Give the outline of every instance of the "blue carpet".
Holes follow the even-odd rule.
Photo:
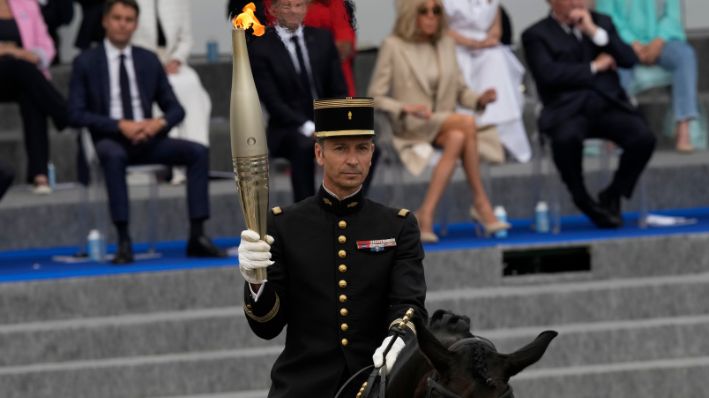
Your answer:
[[[447,233],[438,244],[425,244],[426,252],[461,249],[470,249],[499,246],[510,248],[535,245],[549,245],[651,236],[703,233],[709,233],[709,208],[696,208],[656,212],[652,214],[658,214],[694,218],[698,220],[697,224],[669,227],[650,227],[642,229],[637,226],[637,214],[628,213],[624,214],[625,227],[615,230],[597,230],[584,216],[570,216],[562,218],[562,231],[558,234],[538,234],[531,229],[531,220],[511,220],[513,227],[505,239],[476,237],[473,223],[449,224]],[[237,260],[233,257],[218,259],[203,259],[187,258],[184,254],[185,241],[161,242],[155,246],[161,257],[150,259],[143,259],[126,266],[114,266],[109,263],[99,263],[82,259],[70,263],[55,261],[57,256],[73,256],[77,251],[76,247],[70,248],[64,247],[0,252],[0,283],[36,280],[95,276],[214,267],[225,267],[236,266]],[[221,248],[230,248],[238,245],[238,238],[224,238],[213,240]],[[135,244],[134,249],[138,256],[149,248],[144,244]],[[110,244],[108,248],[109,254],[116,248]]]

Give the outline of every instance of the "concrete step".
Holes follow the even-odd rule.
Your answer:
[[[604,375],[614,381],[615,389],[630,388],[651,375],[657,380],[663,380],[674,388],[696,388],[697,373],[709,368],[708,343],[702,341],[709,325],[707,317],[686,317],[640,322],[633,321],[610,323],[569,325],[553,328],[562,332],[542,361],[513,380],[516,391],[524,391],[524,396],[541,397],[545,391],[553,397],[576,396],[584,397],[612,395],[593,395],[584,389],[594,388],[593,383],[584,379]],[[169,397],[260,397],[269,383],[268,371],[275,357],[280,351],[280,345],[238,350],[226,350],[72,362],[0,368],[0,391],[3,397],[27,396],[44,397],[44,389],[74,397],[133,397],[138,396]],[[479,334],[493,338],[501,352],[508,352],[529,341],[539,330],[529,328],[509,331],[484,331]],[[557,389],[543,388],[547,380],[555,385],[573,382],[580,389],[578,395],[559,395]],[[650,394],[641,396],[657,397],[702,395]],[[658,385],[664,393],[668,387]],[[243,393],[228,393],[247,390]],[[686,387],[680,380],[691,386]]]
[[[241,307],[224,307],[207,309],[152,313],[41,322],[0,326],[0,368],[36,364],[54,364],[65,362],[162,355],[256,348],[262,347],[266,352],[284,344],[284,335],[270,341],[262,340],[250,331]]]
[[[145,314],[157,312],[221,308],[241,305],[243,280],[235,267],[214,267],[216,268],[186,270],[180,271],[135,273],[94,278],[65,279],[45,281],[0,284],[0,325],[42,322],[53,320],[75,320],[84,318],[107,317],[129,314]]]
[[[9,325],[0,327],[0,367],[15,367],[36,364],[55,364],[66,362],[193,353],[208,351],[251,349],[263,348],[265,352],[278,352],[284,341],[285,333],[273,340],[265,341],[257,337],[250,331],[240,307],[222,308],[142,314]],[[693,315],[577,323],[568,323],[490,330],[474,328],[474,332],[494,340],[501,352],[510,352],[529,342],[543,329],[553,329],[560,332],[560,337],[555,340],[552,350],[544,357],[543,365],[548,367],[617,362],[709,354],[709,342],[696,336],[705,336],[709,330],[709,314]],[[570,297],[567,301],[578,300]]]
[[[261,396],[261,391],[268,388],[270,366],[264,366],[275,359],[276,351],[269,359],[262,348],[258,353],[245,350],[133,358],[122,358],[105,361],[87,361],[61,364],[0,369],[0,394],[6,398],[23,397],[131,397],[143,396],[158,397]],[[688,357],[560,367],[544,367],[540,362],[513,379],[513,387],[527,397],[588,397],[609,396],[678,397],[705,396],[701,394],[672,393],[672,389],[689,392],[704,387],[703,383],[709,367],[709,356]],[[630,389],[640,387],[641,395],[630,394]],[[248,391],[241,395],[230,395],[235,391]],[[570,383],[575,389],[563,386]],[[600,390],[596,383],[604,385]]]
[[[700,276],[699,281],[709,270],[709,234],[696,234],[616,240],[606,240],[582,243],[591,253],[591,272],[585,272],[524,276],[503,276],[503,252],[511,248],[503,246],[481,249],[438,250],[431,246],[424,263],[429,293],[428,302],[441,301],[430,308],[437,308],[455,304],[450,298],[484,300],[484,293],[492,295],[507,294],[511,297],[521,289],[542,289],[547,286],[560,292],[565,291],[565,286],[594,286],[594,289],[619,290],[624,284],[642,286],[670,284]],[[126,274],[98,277],[10,283],[0,284],[0,325],[20,324],[51,320],[62,320],[233,307],[240,305],[243,280],[234,265],[200,269]],[[640,275],[654,278],[636,278]]]
[[[706,336],[709,331],[709,314],[702,315],[615,321],[567,324],[539,327],[535,326],[529,327],[479,331],[474,333],[490,338],[496,345],[499,352],[508,353],[513,352],[531,341],[543,330],[549,329],[555,330],[560,333],[537,365],[543,368],[565,368],[569,367],[621,363],[637,361],[651,361],[705,356],[709,356],[709,343],[701,336]]]
[[[654,277],[524,286],[454,289],[427,293],[427,307],[433,309],[445,309],[470,316],[474,330],[509,328],[532,326],[544,328],[548,325],[561,325],[571,323],[599,322],[650,319],[660,317],[691,316],[709,314],[709,273]]]
[[[262,389],[268,387],[269,369],[280,349],[272,352],[259,348],[251,349],[123,358],[114,358],[107,360],[94,360],[0,368],[0,395],[4,398],[54,398],[59,397],[88,398],[139,397],[215,393],[233,391]]]
[[[512,386],[520,396],[531,398],[557,398],[572,397],[577,398],[622,397],[662,398],[673,397],[705,397],[707,393],[706,378],[709,373],[709,356],[664,360],[632,362],[616,364],[606,364],[570,367],[561,369],[529,369],[512,379]]]
[[[531,368],[512,379],[511,383],[517,396],[528,398],[565,398],[632,397],[655,398],[680,397],[704,397],[706,393],[705,379],[709,371],[709,357],[701,358],[685,358],[676,360],[626,363],[613,366],[603,365],[583,367],[573,367],[563,371],[552,369],[539,369]],[[187,395],[155,398],[266,398],[268,389],[246,391],[211,394]]]

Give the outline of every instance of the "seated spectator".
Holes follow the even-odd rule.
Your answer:
[[[647,66],[657,65],[672,74],[672,98],[674,117],[676,122],[675,143],[678,152],[691,152],[693,147],[690,137],[690,122],[699,116],[697,93],[697,62],[694,50],[687,42],[683,26],[680,0],[652,1],[608,0],[597,0],[596,5],[598,11],[611,16],[622,39],[631,45],[642,65]],[[636,69],[620,69],[621,81],[627,90],[633,84]]]
[[[190,2],[186,0],[171,0],[167,1],[149,0],[137,0],[142,13],[139,24],[133,38],[133,44],[156,52],[164,67],[173,90],[179,101],[187,111],[183,121],[169,132],[169,137],[180,138],[198,143],[209,147],[209,126],[211,110],[211,101],[196,72],[187,63],[192,44],[190,9]],[[181,183],[185,181],[184,171],[177,167],[173,173],[172,184]]]
[[[107,0],[103,20],[106,36],[102,44],[79,55],[74,62],[70,85],[69,110],[72,123],[90,130],[98,157],[103,168],[112,219],[118,234],[118,251],[113,261],[116,265],[133,262],[133,252],[128,229],[129,201],[125,174],[127,166],[133,164],[160,163],[187,167],[187,197],[190,222],[190,235],[186,252],[189,257],[218,257],[223,255],[203,233],[203,223],[209,216],[208,175],[208,149],[201,144],[167,137],[167,132],[184,119],[184,111],[170,87],[164,68],[154,53],[131,44],[131,38],[137,26],[139,8],[135,0]],[[156,101],[163,113],[162,117],[153,117],[153,105]]]
[[[14,173],[12,169],[9,164],[0,159],[0,200],[2,198],[12,184],[14,177]]]
[[[334,39],[341,61],[342,70],[347,86],[349,96],[356,96],[353,68],[354,58],[356,48],[354,26],[355,28],[354,7],[351,0],[311,0],[303,22],[303,26],[325,29],[329,31]],[[256,15],[260,18],[262,15],[265,19],[259,19],[268,25],[276,24],[275,13],[271,11],[272,5],[272,0],[261,0],[255,3],[257,8]],[[229,9],[231,14],[238,14],[246,3],[251,2],[246,0],[230,0]]]
[[[432,0],[418,0],[412,1],[398,0],[397,5],[397,15],[394,31],[381,45],[369,89],[369,95],[374,97],[375,106],[389,114],[395,136],[394,142],[405,165],[414,173],[420,173],[428,163],[433,151],[431,143],[443,149],[442,156],[434,169],[427,193],[417,212],[422,241],[433,242],[439,240],[433,232],[434,211],[453,173],[457,160],[461,160],[470,186],[473,192],[473,202],[477,217],[488,234],[509,228],[509,224],[496,219],[480,178],[478,139],[476,120],[472,115],[454,112],[458,104],[474,109],[484,110],[488,104],[495,100],[495,90],[488,90],[479,95],[466,85],[457,64],[453,39],[446,35],[445,11],[440,1]]]
[[[528,28],[522,35],[525,54],[544,107],[538,121],[540,131],[550,137],[554,162],[576,205],[599,228],[616,228],[622,225],[621,210],[621,197],[629,198],[654,149],[655,139],[641,115],[633,108],[620,84],[616,67],[630,68],[638,61],[631,47],[623,43],[609,17],[589,11],[584,0],[549,0],[551,14]],[[582,174],[583,140],[593,137],[610,140],[623,149],[617,170],[611,183],[599,194],[597,203],[587,192]]]
[[[276,21],[275,27],[268,27],[264,36],[252,38],[248,44],[252,70],[259,97],[269,115],[267,137],[270,156],[287,158],[291,164],[291,177],[294,201],[299,201],[315,194],[315,181],[314,144],[313,99],[347,96],[347,90],[340,66],[340,59],[332,37],[328,31],[301,25],[308,7],[308,0],[274,0],[271,10]]]
[[[458,64],[468,86],[475,91],[482,91],[487,88],[493,87],[498,95],[496,101],[488,106],[475,122],[480,126],[495,125],[501,142],[509,152],[520,162],[527,162],[531,157],[531,150],[522,118],[522,109],[524,102],[520,88],[524,74],[524,68],[508,47],[501,44],[502,30],[502,13],[498,0],[486,0],[474,2],[462,2],[454,0],[445,0],[444,4],[449,20],[449,33],[456,43]],[[463,113],[474,114],[473,110],[459,109]]]
[[[51,117],[58,131],[64,129],[67,123],[65,100],[49,81],[50,75],[48,69],[55,54],[55,48],[46,28],[37,2],[33,0],[0,0],[0,102],[17,102],[20,107],[27,159],[27,181],[34,184],[34,193],[47,194],[51,192],[47,176],[47,165],[49,158],[49,150],[47,116]]]
[[[75,41],[75,47],[82,50],[88,49],[94,45],[98,44],[104,39],[104,29],[102,25],[102,17],[105,0],[74,0],[80,4],[82,11],[82,18]]]

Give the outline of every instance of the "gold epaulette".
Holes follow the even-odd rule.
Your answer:
[[[399,210],[398,215],[398,216],[403,218],[407,216],[410,212],[410,210],[403,208]]]
[[[278,215],[282,214],[283,212],[282,208],[278,206],[271,208],[272,213],[277,216]]]

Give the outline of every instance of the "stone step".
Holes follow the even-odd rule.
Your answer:
[[[544,328],[548,325],[561,325],[571,323],[583,323],[650,319],[659,317],[694,316],[709,313],[709,273],[684,275],[596,281],[484,288],[480,287],[429,292],[425,303],[429,309],[446,309],[469,316],[475,330],[510,328],[533,326]]]
[[[705,375],[709,373],[709,357],[661,361],[629,363],[608,366],[604,365],[588,367],[574,367],[564,371],[542,369],[538,371],[532,368],[513,378],[511,383],[517,396],[529,398],[565,398],[632,397],[655,398],[680,397],[702,397],[706,395]],[[268,389],[236,392],[162,397],[155,396],[151,398],[267,398]]]
[[[0,394],[4,397],[53,397],[57,396],[86,397],[132,397],[141,396],[166,397],[233,396],[229,391],[248,391],[239,397],[258,396],[269,383],[269,369],[281,347],[258,347],[253,349],[201,352],[141,357],[119,358],[0,368]],[[682,396],[703,396],[667,393],[667,388],[698,388],[692,384],[699,381],[698,376],[709,369],[709,357],[704,343],[701,351],[684,356],[679,352],[667,357],[653,355],[651,359],[638,358],[622,362],[605,362],[547,366],[561,346],[573,348],[573,338],[566,341],[555,341],[542,361],[513,379],[513,387],[531,397],[542,397],[541,393],[553,391],[551,397],[632,396],[623,390],[624,394],[596,390],[596,395],[590,395],[589,388],[596,388],[588,378],[614,385],[616,389],[630,388],[650,376],[673,386],[657,385],[666,395],[648,394],[639,395],[653,397]],[[600,350],[626,350],[627,354],[643,357],[643,351],[653,351],[657,343],[664,345],[677,344],[672,335],[656,336],[648,330],[646,342],[629,342],[630,346],[617,345],[627,341],[623,338],[605,341],[600,334],[594,342],[599,345],[582,344],[578,357]],[[579,390],[578,394],[560,394],[556,386],[571,382]],[[691,332],[706,332],[706,319],[703,319],[704,329],[688,331],[695,341],[703,337]],[[682,351],[688,351],[694,348],[687,345]],[[573,391],[563,387],[561,391]]]
[[[459,304],[454,299],[487,301],[485,295],[503,295],[511,300],[519,291],[541,292],[547,287],[561,295],[566,293],[566,287],[573,286],[594,292],[605,289],[610,292],[621,291],[623,286],[637,286],[640,290],[692,282],[703,283],[709,270],[707,248],[708,234],[617,240],[609,240],[587,243],[592,254],[592,271],[571,273],[525,276],[502,276],[502,251],[510,249],[503,246],[484,249],[450,250],[433,250],[428,253],[424,263],[429,293],[428,300],[431,309]],[[94,277],[9,283],[0,284],[0,325],[6,325],[44,321],[105,317],[121,315],[231,307],[241,305],[243,280],[235,266],[225,265],[207,268],[172,271],[134,273]],[[487,328],[503,326],[490,324]]]
[[[250,330],[240,307],[219,308],[128,315],[100,318],[75,319],[0,326],[0,368],[67,362],[164,355],[263,348],[265,352],[278,352],[284,341],[285,333],[273,340],[265,341],[255,336]],[[592,322],[545,324],[489,330],[483,330],[474,323],[473,332],[494,340],[501,352],[510,352],[526,344],[545,328],[560,331],[560,337],[555,340],[552,350],[544,357],[543,364],[548,367],[637,360],[648,360],[704,354],[709,355],[709,342],[696,336],[705,336],[709,330],[709,314],[701,313],[661,318],[649,317]],[[583,299],[573,297],[565,301],[577,301]],[[471,303],[469,308],[481,308],[475,303]],[[437,307],[428,306],[431,313]]]
[[[594,286],[610,290],[625,284],[643,286],[670,284],[700,276],[699,280],[709,272],[708,234],[696,234],[616,240],[605,240],[574,244],[588,247],[592,258],[591,272],[581,272],[525,276],[503,276],[502,252],[511,248],[503,246],[480,249],[441,250],[429,247],[424,263],[429,293],[428,301],[438,300],[442,303],[431,307],[436,308],[452,304],[450,297],[465,298],[476,289],[478,293],[470,298],[483,299],[482,292],[513,295],[516,289],[542,289],[547,286],[562,291],[565,286]],[[120,315],[231,307],[241,305],[243,280],[235,266],[227,265],[233,260],[225,260],[224,266],[185,270],[123,274],[94,277],[8,283],[0,284],[0,325],[7,325],[42,321],[105,317]],[[637,278],[639,274],[648,278]]]
[[[263,348],[253,349],[192,353],[142,357],[114,358],[107,360],[94,360],[0,368],[0,394],[3,398],[48,397],[96,398],[163,396],[212,393],[226,391],[263,389],[267,385],[269,376],[268,369],[279,352],[269,352]],[[270,359],[264,354],[271,354]]]
[[[140,357],[235,350],[262,347],[265,353],[281,349],[276,346],[284,345],[284,335],[269,341],[262,340],[250,331],[241,307],[218,308],[153,313],[41,322],[0,326],[0,351],[4,352],[0,360],[0,369],[6,367],[92,360],[108,360],[116,358]]]
[[[673,397],[703,397],[707,395],[706,379],[709,374],[709,356],[652,361],[570,367],[561,369],[529,369],[512,379],[512,386],[520,396],[531,398],[557,398],[572,397],[577,398],[622,397],[662,398]]]
[[[156,312],[221,308],[241,305],[243,280],[235,266],[176,271],[135,273],[92,278],[82,278],[0,284],[0,325],[42,322],[53,320],[75,320],[84,318],[107,317],[130,314],[144,314]]]
[[[556,330],[559,334],[538,364],[541,368],[565,368],[569,367],[620,363],[636,361],[650,361],[705,356],[709,356],[709,342],[704,338],[709,332],[709,313],[698,315],[647,319],[567,324],[539,327],[535,326],[519,328],[491,330],[472,332],[492,339],[500,353],[510,353],[529,343],[542,331],[546,329]]]

